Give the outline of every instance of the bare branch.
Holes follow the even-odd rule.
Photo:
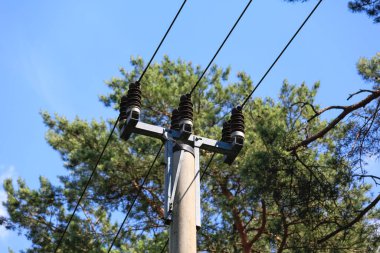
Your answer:
[[[298,148],[306,146],[309,144],[322,137],[331,130],[350,113],[360,108],[364,107],[375,99],[379,98],[380,96],[380,89],[375,91],[370,95],[366,97],[366,98],[359,102],[350,106],[346,106],[343,110],[343,112],[341,113],[324,128],[320,131],[306,139],[287,149],[289,151],[296,151]]]
[[[363,147],[365,140],[366,139],[368,134],[374,123],[379,110],[380,104],[380,100],[379,100],[376,107],[375,112],[365,124],[362,128],[364,128],[370,121],[370,125],[369,126],[364,133],[362,140],[361,138],[360,147],[360,151],[359,149],[360,155],[360,165],[362,168],[362,163]],[[374,180],[376,184],[377,184],[375,180]],[[359,133],[360,134],[361,130]]]
[[[281,219],[283,227],[283,236],[279,247],[277,252],[279,253],[283,252],[284,249],[286,245],[287,239],[289,235],[288,226],[289,228],[289,226],[286,221],[286,217],[283,211],[281,211]]]
[[[353,219],[352,221],[345,225],[330,233],[317,241],[317,244],[321,244],[325,242],[336,235],[337,234],[351,227],[358,222],[359,222],[362,217],[368,213],[371,209],[375,207],[375,206],[380,200],[380,193],[367,207],[360,212],[358,216]]]
[[[376,91],[371,90],[361,89],[357,92],[349,95],[350,96],[346,99],[349,100],[354,96],[361,93],[366,92],[373,93]]]
[[[252,239],[249,243],[251,245],[259,239],[265,230],[267,220],[266,215],[266,204],[264,200],[263,199],[261,200],[262,210],[261,225],[259,229],[258,227],[258,231],[257,233]]]
[[[252,245],[248,242],[248,235],[244,228],[244,225],[242,220],[240,216],[240,212],[236,206],[232,206],[232,215],[234,220],[234,224],[239,234],[244,253],[247,253],[251,252]],[[230,191],[227,187],[226,182],[218,182],[221,188],[223,194],[229,202],[232,202],[234,198],[233,194]]]
[[[301,104],[301,108],[303,108],[307,105],[311,107],[311,108],[314,112],[316,115],[318,112],[312,104],[308,102],[297,102],[295,103],[294,103],[290,106],[292,107],[296,105]]]
[[[379,184],[377,180],[380,180],[380,177],[372,175],[367,175],[361,174],[363,175],[355,174],[354,173],[353,177],[366,178],[371,178],[374,182],[376,185],[380,185]]]
[[[319,111],[317,111],[315,115],[313,115],[310,119],[309,118],[307,122],[308,122],[312,121],[315,118],[319,116],[325,112],[333,109],[340,109],[344,110],[348,107],[344,106],[330,106],[328,107],[327,107]]]
[[[80,208],[81,208],[86,219],[88,223],[89,223],[94,235],[95,235],[98,241],[102,242],[101,238],[100,238],[98,233],[95,228],[91,218],[90,218],[88,213],[82,204],[79,204]]]
[[[162,207],[161,203],[157,203],[154,199],[149,198],[149,196],[142,191],[141,192],[140,196],[150,207],[151,205],[152,210],[162,219],[164,216],[164,211]],[[137,190],[140,188],[140,185],[135,181],[132,182],[134,189]]]

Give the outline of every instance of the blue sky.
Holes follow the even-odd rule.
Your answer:
[[[56,176],[65,173],[59,155],[48,146],[44,138],[46,129],[39,114],[41,110],[64,115],[71,119],[77,115],[87,120],[114,117],[116,113],[103,107],[97,96],[110,92],[103,83],[112,77],[119,76],[118,68],[123,67],[130,69],[129,62],[130,56],[140,56],[147,60],[152,54],[179,7],[182,1],[167,0],[163,1],[125,1],[75,0],[59,1],[22,1],[0,0],[0,75],[2,82],[0,96],[0,141],[0,179],[23,177],[31,187],[38,187],[38,176],[43,175],[58,183]],[[282,82],[286,78],[292,83],[299,84],[304,81],[309,85],[321,80],[321,87],[316,101],[323,106],[338,104],[347,104],[346,97],[351,93],[368,86],[357,74],[355,65],[359,57],[370,57],[379,51],[380,25],[375,25],[365,14],[354,14],[348,11],[346,0],[325,0],[306,26],[263,83],[254,96],[269,96],[274,98],[278,95]],[[279,0],[254,0],[244,17],[214,62],[223,67],[232,66],[232,73],[245,70],[256,83],[315,4],[315,0],[305,3],[290,4]],[[165,53],[173,59],[180,58],[205,67],[245,5],[248,1],[202,0],[189,0],[163,45],[155,60],[160,61]],[[0,231],[0,252],[6,252],[8,246],[17,251],[26,247],[29,243],[15,233]],[[378,166],[377,161],[371,161],[369,168],[373,172]],[[0,198],[5,199],[4,193],[0,190]],[[0,216],[6,211],[0,208]]]

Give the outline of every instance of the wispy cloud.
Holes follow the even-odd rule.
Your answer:
[[[0,166],[0,185],[1,183],[0,192],[0,216],[7,217],[8,217],[8,214],[6,208],[2,205],[4,204],[1,203],[6,202],[7,198],[6,192],[4,190],[2,186],[4,180],[8,178],[14,178],[15,176],[15,168],[12,166],[4,167],[6,166]],[[8,236],[9,232],[3,227],[0,227],[0,239],[2,239]]]
[[[64,72],[62,69],[62,65],[57,61],[49,50],[45,49],[40,45],[36,45],[31,42],[23,42],[20,48],[23,53],[19,57],[19,61],[18,65],[21,74],[25,80],[27,85],[32,88],[37,95],[44,101],[44,106],[48,106],[50,110],[59,111],[70,111],[73,109],[67,99],[65,99],[65,94],[67,83]]]

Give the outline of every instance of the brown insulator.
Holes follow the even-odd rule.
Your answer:
[[[132,83],[129,85],[129,89],[127,95],[127,107],[129,108],[136,107],[140,109],[141,107],[141,94],[140,83],[138,82],[134,82],[136,83]]]
[[[231,127],[231,120],[229,120],[223,123],[222,136],[222,140],[223,142],[232,143],[233,140],[231,134],[232,134]]]
[[[123,95],[125,96],[122,96],[120,104],[119,113],[120,111],[120,119],[123,120],[127,118],[127,113],[126,115],[127,107],[127,96]]]
[[[178,110],[180,115],[180,119],[183,120],[188,120],[193,121],[193,105],[191,101],[191,96],[190,94],[186,94],[181,96]]]
[[[178,110],[179,109],[174,109],[172,112],[171,121],[171,125],[170,129],[176,130],[180,130],[180,126],[179,124],[181,119],[180,118],[180,114]]]
[[[231,115],[231,130],[232,132],[239,131],[243,133],[245,132],[244,120],[244,116],[242,112],[242,108],[239,106],[235,107],[237,108],[233,108]]]

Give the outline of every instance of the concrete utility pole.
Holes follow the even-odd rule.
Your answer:
[[[195,177],[195,168],[194,164],[195,160],[194,153],[188,152],[193,148],[187,144],[187,150],[180,150],[173,153],[173,163],[175,170],[173,171],[175,175],[179,167],[181,170],[179,176],[176,193],[174,199],[174,203],[176,203],[173,208],[172,219],[170,226],[169,252],[172,253],[176,252],[181,253],[194,253],[197,251],[196,242],[196,184],[192,183],[192,182]]]
[[[196,231],[201,225],[200,198],[200,172],[199,168],[200,150],[201,149],[211,152],[225,154],[224,162],[231,165],[242,148],[244,141],[244,118],[240,107],[234,108],[232,111],[231,119],[223,124],[222,140],[218,141],[194,135],[193,132],[193,105],[189,94],[181,96],[178,110],[173,110],[170,129],[140,122],[141,92],[139,82],[130,84],[127,96],[122,96],[120,107],[121,130],[120,137],[125,140],[129,139],[132,133],[148,136],[162,140],[165,145],[165,156],[166,166],[164,175],[165,181],[165,201],[164,212],[166,224],[170,225],[170,236],[169,253],[197,253],[196,236]]]

